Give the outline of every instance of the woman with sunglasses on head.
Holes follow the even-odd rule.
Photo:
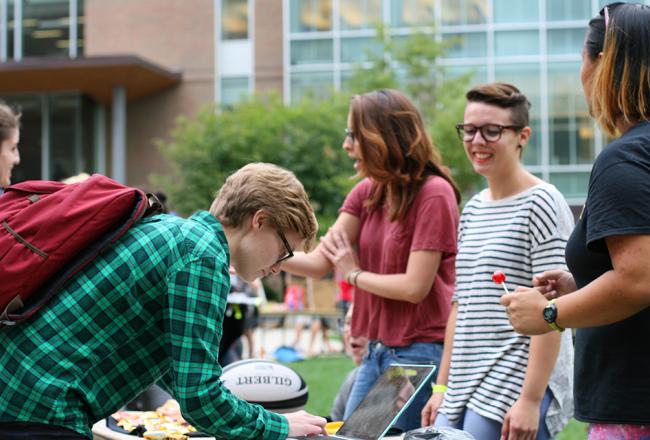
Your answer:
[[[647,204],[650,199],[650,6],[631,3],[615,3],[605,7],[598,16],[590,20],[583,53],[581,78],[585,95],[591,113],[601,127],[612,136],[621,135],[599,154],[592,168],[586,202],[566,249],[566,260],[570,273],[557,270],[540,273],[533,280],[538,289],[518,289],[517,293],[504,296],[503,303],[509,307],[511,321],[517,330],[529,334],[540,334],[551,331],[550,326],[576,328],[575,389],[576,419],[590,423],[589,440],[650,438],[650,351],[643,341],[650,333],[650,211]]]
[[[529,285],[533,274],[562,265],[564,261],[564,247],[573,223],[570,209],[557,189],[528,172],[521,163],[522,149],[530,140],[529,113],[530,102],[516,87],[501,82],[475,87],[468,92],[463,124],[456,125],[467,156],[476,172],[486,178],[488,187],[474,196],[464,207],[459,226],[459,250],[456,262],[456,286],[445,341],[445,348],[434,393],[422,413],[422,425],[450,426],[464,430],[481,440],[514,439],[550,439],[564,427],[572,413],[571,386],[572,349],[570,332],[531,337],[517,334],[508,321],[507,311],[499,302],[504,290],[491,279],[495,271],[504,271],[511,285]]]
[[[355,186],[345,200],[335,224],[313,252],[296,256],[282,266],[284,270],[304,276],[321,277],[336,268],[345,275],[346,280],[355,287],[354,310],[351,333],[355,337],[367,337],[370,342],[346,407],[344,419],[350,415],[390,363],[408,363],[439,364],[454,281],[454,267],[460,196],[453,181],[426,132],[420,113],[403,93],[392,90],[380,90],[353,97],[350,104],[347,133],[343,146],[362,181]],[[403,430],[419,427],[419,414],[430,393],[429,388],[422,390],[396,425]]]

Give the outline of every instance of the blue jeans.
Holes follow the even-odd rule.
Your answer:
[[[487,440],[500,440],[501,434],[502,424],[494,420],[482,416],[466,407],[458,422],[452,424],[444,413],[439,412],[434,423],[434,427],[449,427],[462,430],[473,435],[476,439]],[[552,438],[545,423],[545,417],[553,397],[551,390],[547,388],[540,406],[540,418],[536,440],[549,440]]]
[[[443,343],[423,343],[417,342],[405,347],[389,347],[377,341],[369,341],[368,352],[365,356],[358,372],[357,378],[351,390],[344,413],[344,421],[355,410],[383,372],[393,363],[420,364],[435,365],[439,367],[443,349]],[[394,426],[404,431],[420,427],[420,414],[422,409],[431,395],[431,382],[424,384],[411,403],[395,424]],[[434,382],[437,372],[431,377]]]

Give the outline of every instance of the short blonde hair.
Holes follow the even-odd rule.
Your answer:
[[[276,165],[265,163],[252,163],[243,167],[228,177],[218,193],[210,208],[210,213],[226,226],[235,228],[240,226],[259,210],[266,212],[274,226],[283,232],[290,231],[296,232],[302,240],[305,251],[310,248],[315,238],[318,226],[314,213],[307,194],[302,184],[293,173]]]

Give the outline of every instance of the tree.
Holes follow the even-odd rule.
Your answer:
[[[441,152],[445,163],[449,167],[463,194],[473,193],[481,178],[473,170],[465,155],[464,150],[455,130],[455,124],[461,122],[466,101],[464,95],[467,89],[471,73],[455,78],[450,78],[444,67],[438,61],[456,41],[451,40],[444,43],[436,41],[432,29],[428,32],[420,31],[414,32],[407,38],[391,36],[383,25],[378,25],[376,41],[384,50],[366,51],[366,62],[355,65],[353,74],[346,86],[346,90],[353,93],[361,93],[382,88],[392,88],[403,90],[416,104],[422,113],[426,124],[434,143]]]
[[[286,106],[276,94],[264,97],[256,97],[236,105],[227,111],[219,112],[213,107],[203,109],[195,119],[181,118],[170,142],[159,142],[159,148],[173,167],[170,175],[156,177],[167,193],[176,209],[182,214],[188,214],[197,209],[205,209],[210,206],[216,192],[227,176],[249,162],[270,162],[284,167],[294,172],[304,185],[309,194],[323,232],[332,224],[345,195],[353,183],[350,179],[352,172],[349,162],[341,147],[347,115],[347,103],[338,94],[322,102],[307,98],[292,106]]]

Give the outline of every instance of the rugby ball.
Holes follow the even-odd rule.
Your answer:
[[[277,412],[292,412],[302,409],[308,400],[308,389],[307,385],[299,374],[289,367],[273,361],[257,359],[247,359],[230,364],[223,368],[221,379],[222,383],[236,396],[251,403],[259,404],[266,409]]]

